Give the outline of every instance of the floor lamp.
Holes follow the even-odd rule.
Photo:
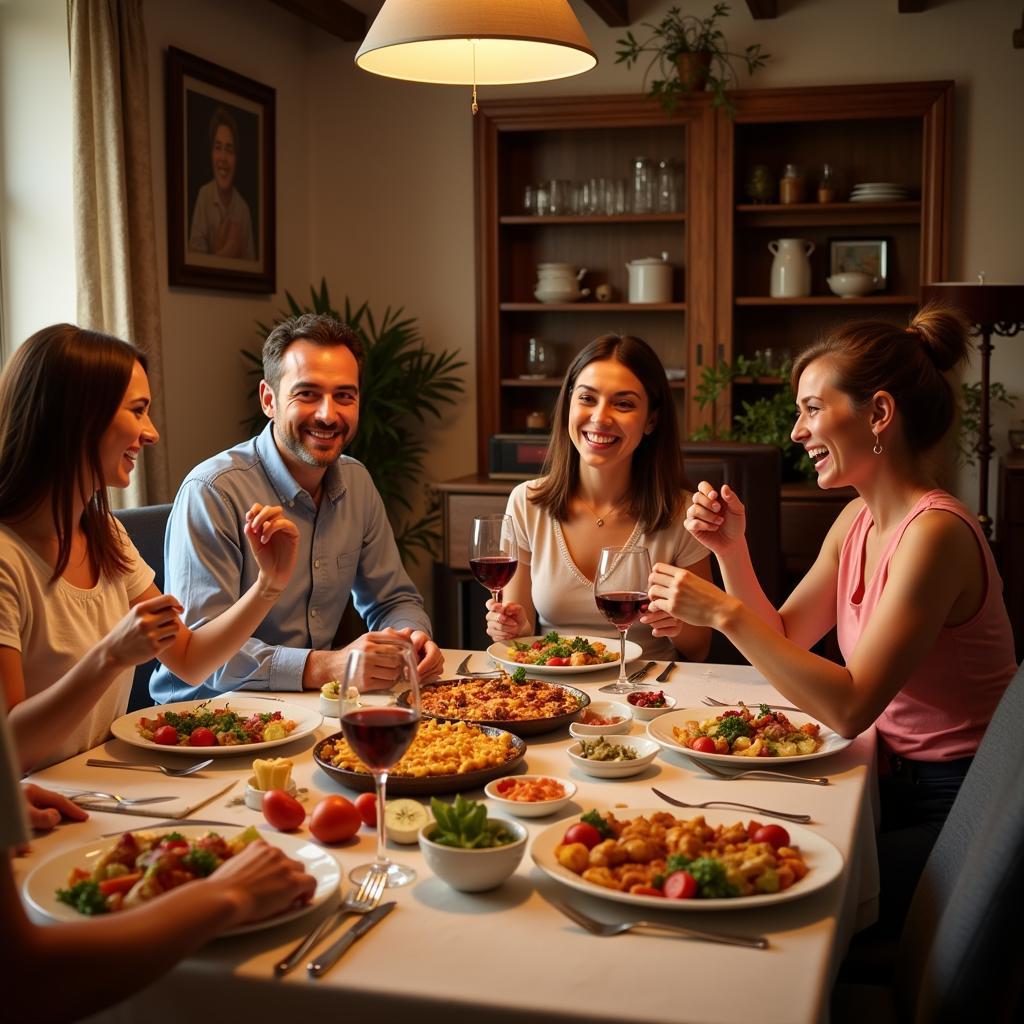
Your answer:
[[[980,339],[981,381],[979,436],[976,448],[979,459],[979,486],[978,521],[987,539],[991,539],[992,521],[988,513],[989,464],[994,449],[991,443],[990,402],[990,364],[993,336],[1012,337],[1024,328],[1024,284],[987,284],[979,274],[979,283],[947,282],[924,284],[921,289],[922,305],[932,302],[960,310],[976,328]]]

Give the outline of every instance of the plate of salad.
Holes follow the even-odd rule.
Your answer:
[[[273,698],[233,696],[197,701],[170,703],[140,710],[126,714],[112,723],[111,731],[114,736],[134,746],[166,753],[179,753],[194,757],[198,751],[208,756],[235,756],[282,745],[311,734],[322,724],[323,718],[319,711]]]
[[[271,927],[307,913],[328,900],[338,889],[341,867],[329,851],[298,835],[266,834],[252,827],[244,829],[181,825],[170,829],[128,831],[114,838],[96,838],[62,851],[38,865],[24,881],[23,892],[26,901],[40,913],[55,921],[71,921],[113,913],[157,899],[173,888],[204,878],[254,840],[265,839],[299,862],[316,879],[316,888],[310,902],[269,918],[240,926],[222,934],[235,935]]]
[[[522,637],[510,642],[496,642],[487,648],[488,655],[497,663],[512,671],[524,665],[532,673],[548,673],[556,675],[569,675],[602,670],[619,663],[619,644],[617,638],[559,633],[552,631],[543,636]],[[639,644],[627,640],[625,646],[626,662],[642,657],[643,651]]]

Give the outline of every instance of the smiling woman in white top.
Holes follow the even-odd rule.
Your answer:
[[[551,440],[542,478],[515,487],[506,510],[513,520],[520,565],[504,593],[504,604],[487,601],[487,631],[493,640],[506,641],[533,634],[535,614],[539,632],[583,633],[613,637],[619,635],[596,607],[593,587],[602,546],[644,546],[654,562],[668,562],[710,579],[709,552],[684,529],[684,512],[692,497],[685,486],[676,412],[663,367],[656,353],[642,340],[629,336],[607,335],[595,339],[579,353],[566,374],[556,406]],[[710,629],[684,625],[663,612],[649,612],[630,631],[649,658],[704,660],[710,645]]]
[[[144,356],[129,343],[62,323],[37,332],[19,348],[0,377],[0,683],[24,769],[50,764],[100,743],[127,704],[134,666],[159,656],[180,677],[197,684],[238,650],[280,594],[294,567],[297,531],[278,506],[251,506],[244,531],[261,569],[257,581],[227,612],[192,632],[180,622],[177,598],[159,593],[153,574],[108,509],[106,486],[127,487],[142,448],[159,440],[149,415],[150,395]]]

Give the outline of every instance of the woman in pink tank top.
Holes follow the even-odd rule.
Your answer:
[[[968,325],[957,313],[932,307],[919,312],[905,331],[879,320],[842,325],[798,356],[791,376],[799,410],[791,439],[805,448],[823,489],[851,485],[859,494],[836,519],[812,568],[778,611],[766,599],[754,575],[744,537],[745,508],[727,484],[718,492],[703,481],[687,514],[687,528],[716,554],[727,592],[672,566],[655,565],[651,580],[652,605],[691,623],[718,628],[783,695],[843,736],[853,736],[876,724],[883,781],[880,849],[883,917],[890,931],[899,926],[919,874],[1000,697],[1016,668],[1011,629],[1001,595],[1002,586],[987,543],[969,512],[936,484],[934,453],[955,415],[954,391],[945,373],[968,358]],[[811,654],[810,647],[836,626],[845,666]]]

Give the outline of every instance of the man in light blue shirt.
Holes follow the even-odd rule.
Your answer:
[[[444,657],[429,637],[430,626],[421,597],[404,570],[382,500],[363,464],[341,454],[357,429],[363,345],[352,329],[327,316],[309,314],[279,323],[264,344],[260,401],[270,422],[259,436],[204,461],[187,476],[174,502],[165,539],[165,591],[176,595],[185,609],[182,619],[194,628],[231,606],[255,579],[259,570],[242,534],[246,511],[254,501],[281,505],[300,532],[298,560],[291,580],[256,632],[235,657],[198,687],[190,687],[160,665],[149,683],[152,697],[159,702],[200,699],[243,687],[252,690],[315,690],[329,680],[342,678],[348,649],[333,650],[336,633],[349,595],[370,631],[349,645],[378,653],[383,631],[400,630],[411,639],[418,656],[421,680],[438,676]]]

